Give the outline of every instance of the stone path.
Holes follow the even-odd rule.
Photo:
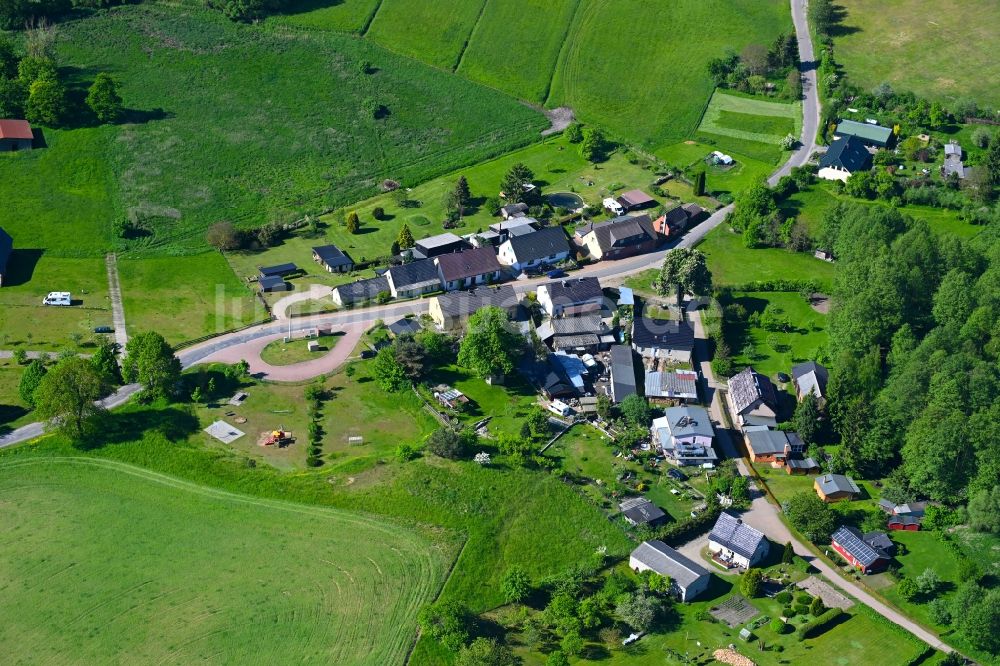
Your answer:
[[[109,253],[105,256],[108,281],[109,295],[111,302],[115,340],[123,353],[128,340],[117,265],[117,259],[115,253]]]

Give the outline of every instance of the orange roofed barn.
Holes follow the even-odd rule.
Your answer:
[[[21,150],[28,150],[32,148],[33,140],[33,132],[29,123],[24,120],[0,119],[0,152],[7,152]]]

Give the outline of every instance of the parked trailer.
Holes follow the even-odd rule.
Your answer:
[[[70,292],[50,292],[43,300],[43,305],[62,306],[69,306],[72,304]]]

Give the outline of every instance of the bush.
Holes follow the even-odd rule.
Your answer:
[[[383,207],[379,206],[380,207],[375,207],[372,211],[372,215],[374,219],[379,220],[383,220],[385,217],[385,212]]]
[[[772,631],[779,635],[785,633],[788,625],[779,618],[776,618],[770,622],[770,627]]]
[[[312,467],[318,467],[322,465],[322,460],[318,456],[310,454],[307,458],[306,462],[307,466]]]
[[[794,610],[791,606],[787,605],[782,608],[782,615],[787,618],[793,618],[796,614]]]
[[[799,641],[818,635],[843,614],[842,610],[838,608],[831,608],[821,615],[800,626],[796,631],[796,635]]]
[[[809,605],[796,603],[793,606],[794,613],[797,615],[807,615],[809,612]]]
[[[780,604],[784,605],[788,605],[792,598],[792,594],[787,591],[782,591],[775,596],[775,600]]]

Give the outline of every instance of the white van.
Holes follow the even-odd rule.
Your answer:
[[[43,305],[64,306],[71,306],[71,292],[50,292],[43,300]]]
[[[562,417],[567,417],[573,412],[569,405],[559,400],[554,400],[549,404],[548,409],[554,413]]]

